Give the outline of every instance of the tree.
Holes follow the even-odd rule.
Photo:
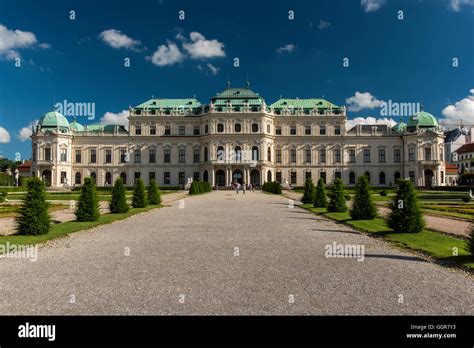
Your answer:
[[[157,205],[161,203],[161,200],[160,193],[156,184],[155,180],[150,180],[150,181],[147,192],[148,194],[148,200],[149,204],[153,205]]]
[[[39,178],[35,177],[28,181],[28,189],[25,197],[19,210],[19,214],[16,219],[17,227],[17,233],[21,235],[42,235],[48,233],[50,228],[51,220],[48,210],[49,205],[46,201],[45,187],[43,182]]]
[[[471,255],[474,256],[474,223],[471,223],[469,228],[468,235],[468,242],[467,240],[468,250],[469,250]]]
[[[317,185],[314,198],[314,204],[313,202],[314,207],[323,208],[327,207],[327,198],[324,183],[322,178],[320,178]]]
[[[75,212],[76,217],[76,221],[97,221],[100,215],[99,207],[95,184],[93,178],[85,178],[83,186],[82,186],[77,208]]]
[[[361,175],[363,176],[359,177],[357,183],[355,187],[355,195],[353,201],[352,207],[350,211],[351,218],[355,220],[365,220],[374,219],[377,214],[377,210],[371,199],[371,194],[369,188],[369,184],[368,179],[366,175]]]
[[[403,233],[416,233],[422,231],[425,224],[422,215],[422,213],[418,205],[415,188],[410,180],[399,180],[397,183],[398,186],[397,193],[390,205],[391,212],[388,217],[387,224],[391,228],[396,232]]]
[[[303,205],[304,204],[311,203],[314,201],[315,189],[312,179],[309,177],[305,180],[304,193],[302,200]]]
[[[347,207],[345,199],[344,186],[342,180],[336,177],[330,189],[330,201],[328,207],[328,212],[343,212],[347,211]]]
[[[135,208],[143,208],[147,206],[148,204],[146,195],[145,191],[145,187],[143,181],[139,178],[137,178],[134,184],[133,191],[132,206]]]
[[[110,212],[115,214],[120,213],[125,213],[129,210],[129,206],[126,201],[126,189],[121,178],[117,178],[114,185],[112,192],[112,196],[110,206]]]

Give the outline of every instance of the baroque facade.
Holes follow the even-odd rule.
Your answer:
[[[57,111],[47,112],[33,129],[32,140],[33,161],[32,172],[54,187],[81,186],[85,177],[94,177],[98,186],[111,186],[117,177],[122,177],[127,185],[131,185],[136,177],[141,177],[146,184],[153,179],[161,186],[184,185],[189,177],[210,182],[214,186],[225,187],[236,181],[260,185],[266,181],[287,182],[293,186],[302,186],[306,178],[311,177],[315,183],[320,177],[328,183],[340,176],[346,185],[354,185],[358,176],[367,174],[373,186],[392,186],[397,178],[411,178],[417,186],[445,185],[444,136],[435,117],[424,111],[410,117],[407,124],[401,122],[393,127],[386,125],[358,125],[346,130],[346,108],[322,99],[281,99],[268,105],[263,98],[248,88],[232,88],[228,85],[226,89],[212,98],[208,104],[203,104],[194,98],[184,99],[151,99],[129,110],[129,129],[116,125],[82,125],[74,119],[71,123]]]

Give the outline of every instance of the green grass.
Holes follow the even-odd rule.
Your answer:
[[[352,220],[348,212],[338,213],[328,213],[325,208],[312,208],[310,204],[300,206],[317,214],[322,214],[333,220],[344,223],[358,230],[383,239],[403,248],[421,252],[432,257],[437,261],[447,264],[474,270],[474,256],[470,255],[468,249],[467,242],[461,239],[434,231],[425,229],[419,233],[396,233],[388,227],[386,221],[381,218],[376,218],[372,220]],[[457,248],[458,255],[454,257],[453,252],[454,248]]]
[[[6,204],[8,205],[0,205],[0,218],[15,217],[20,209],[21,205],[10,205]],[[53,204],[49,206],[49,212],[68,208],[68,207],[62,204]]]
[[[4,245],[8,242],[11,244],[21,245],[25,244],[32,245],[45,242],[56,238],[65,236],[78,231],[92,228],[101,225],[112,223],[112,222],[124,219],[136,214],[160,207],[160,205],[151,205],[144,208],[131,208],[127,213],[119,214],[102,214],[97,221],[89,222],[81,222],[71,221],[58,224],[52,226],[48,234],[36,236],[22,236],[18,235],[4,236],[0,236],[0,244]]]
[[[61,192],[56,193],[46,192],[46,200],[66,200],[64,201],[75,200],[75,201],[79,200],[80,195],[79,193]],[[99,191],[97,196],[99,201],[111,201],[111,193],[103,192]],[[10,200],[22,200],[26,194],[17,194],[8,194],[7,199]],[[166,190],[164,191],[159,191],[161,195],[177,192],[177,191]],[[132,198],[132,192],[127,192],[127,198]]]

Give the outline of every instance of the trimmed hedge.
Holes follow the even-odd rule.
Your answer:
[[[212,190],[212,188],[209,182],[203,182],[198,180],[194,180],[196,181],[193,181],[190,187],[189,192],[190,195],[195,195],[207,192],[211,192]]]
[[[84,179],[84,183],[81,188],[81,192],[78,203],[77,208],[75,212],[76,217],[76,221],[97,221],[100,215],[97,194],[96,189],[93,178],[88,177]]]
[[[148,202],[144,184],[142,180],[139,178],[135,179],[132,201],[132,206],[135,208],[145,208],[148,204]]]
[[[125,213],[130,209],[126,201],[126,189],[121,178],[117,178],[113,187],[111,200],[110,207],[110,212],[115,214],[120,213]]]
[[[265,182],[262,186],[262,191],[271,193],[276,194],[281,194],[282,192],[282,187],[280,183],[281,182],[275,181],[271,182]]]
[[[157,205],[161,203],[161,198],[160,193],[157,186],[155,181],[153,180],[151,180],[147,190],[149,204],[153,205]]]
[[[387,225],[397,233],[417,233],[422,231],[425,225],[420,207],[419,206],[415,188],[410,180],[398,180],[397,182],[398,188],[396,196],[394,197],[390,206],[391,211],[387,220]]]
[[[0,172],[0,186],[11,186],[13,185],[13,181],[12,176],[7,174],[7,173]]]

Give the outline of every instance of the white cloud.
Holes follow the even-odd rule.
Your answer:
[[[213,65],[209,63],[208,62],[207,66],[210,70],[212,74],[213,75],[217,75],[220,70],[220,68],[216,67]]]
[[[100,124],[111,125],[122,125],[126,127],[128,129],[129,120],[128,119],[129,112],[128,110],[124,110],[118,113],[106,112],[103,116],[99,121]]]
[[[276,52],[280,54],[287,52],[290,53],[294,51],[295,47],[295,45],[293,44],[288,44],[286,45],[285,45],[276,49]]]
[[[449,105],[443,109],[442,113],[446,119],[455,121],[459,121],[461,119],[466,123],[470,124],[474,124],[474,89],[470,89],[470,95],[458,101],[453,105]]]
[[[352,119],[348,119],[346,123],[346,129],[349,130],[353,128],[355,126],[360,124],[361,125],[382,125],[386,124],[392,127],[396,124],[397,124],[397,122],[390,118],[378,118],[378,119],[368,116],[370,117],[359,117]]]
[[[123,48],[133,50],[137,50],[137,47],[141,45],[141,41],[135,40],[124,34],[120,30],[112,29],[102,31],[99,35],[99,38],[112,48],[118,49]]]
[[[226,55],[223,49],[224,48],[224,44],[215,39],[211,40],[207,40],[203,35],[198,32],[191,32],[189,36],[190,36],[191,42],[183,42],[183,48],[190,56],[193,59],[213,58],[218,57],[225,57]],[[182,34],[181,37],[182,40]]]
[[[169,41],[167,45],[160,45],[156,51],[150,56],[146,57],[146,59],[151,61],[154,65],[161,66],[172,65],[176,63],[182,62],[185,58],[185,57],[176,44]]]
[[[454,11],[457,12],[461,11],[463,5],[464,6],[474,6],[474,0],[450,0],[449,3],[449,8]]]
[[[348,104],[348,109],[351,111],[359,111],[363,109],[371,109],[382,106],[383,100],[379,100],[368,92],[364,92],[362,93],[357,91],[354,96],[346,99],[346,103]]]
[[[361,5],[363,8],[365,13],[372,12],[374,12],[380,9],[386,2],[386,0],[361,0]]]
[[[318,25],[319,30],[324,30],[328,28],[329,28],[330,24],[330,23],[331,22],[327,21],[320,20],[319,27]]]
[[[51,48],[51,45],[47,43],[42,43],[37,46],[42,49],[47,49]]]
[[[7,129],[4,128],[0,126],[0,143],[9,143],[10,141],[10,134]]]
[[[37,39],[34,33],[18,30],[10,30],[6,27],[0,24],[0,56],[4,56],[7,60],[12,60],[21,56],[17,49],[19,49],[31,47],[37,43]]]
[[[34,120],[28,124],[28,126],[21,128],[18,132],[17,138],[21,141],[23,142],[30,139],[30,137],[32,134],[32,126],[35,126],[38,122],[38,120]]]

